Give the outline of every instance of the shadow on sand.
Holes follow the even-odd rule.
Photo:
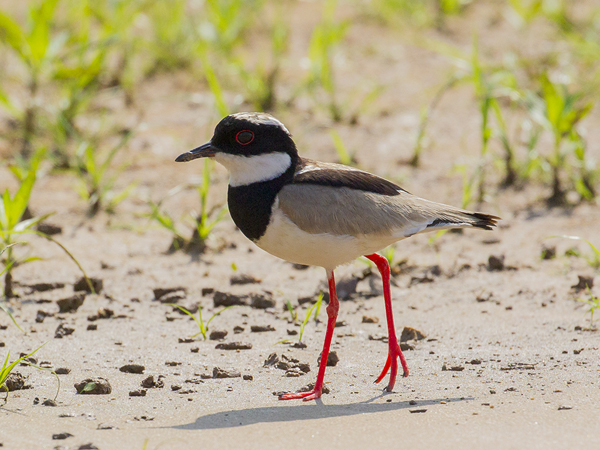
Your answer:
[[[176,429],[195,430],[229,428],[250,425],[260,423],[271,423],[318,419],[393,411],[411,408],[418,410],[433,405],[439,405],[440,401],[455,402],[473,400],[473,398],[449,398],[425,400],[420,400],[417,405],[412,405],[408,402],[373,403],[386,395],[384,394],[363,402],[341,405],[326,405],[320,400],[306,404],[253,408],[225,411],[201,416],[192,423],[175,426]]]

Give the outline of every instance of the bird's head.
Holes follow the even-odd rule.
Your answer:
[[[269,114],[252,112],[252,113],[243,112],[229,115],[222,119],[216,127],[212,138],[208,143],[182,154],[176,158],[176,162],[185,162],[204,157],[213,157],[230,171],[230,185],[234,186],[245,185],[278,177],[288,170],[298,159],[296,147],[287,128],[278,120]]]

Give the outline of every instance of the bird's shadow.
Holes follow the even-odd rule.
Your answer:
[[[408,401],[379,403],[374,403],[374,401],[384,396],[384,394],[362,402],[338,405],[325,405],[320,399],[313,403],[279,406],[252,408],[219,412],[198,417],[195,422],[174,426],[175,429],[196,430],[230,428],[251,425],[259,423],[265,423],[286,422],[302,420],[309,420],[393,411],[405,409],[422,410],[427,406],[436,405],[443,401],[448,403],[471,400],[474,398],[452,398],[421,400],[416,404],[412,404]]]

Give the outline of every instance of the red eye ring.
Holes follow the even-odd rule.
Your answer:
[[[253,132],[249,130],[241,130],[236,134],[235,138],[236,142],[240,144],[241,145],[247,145],[251,143],[254,139],[254,137],[255,137]],[[243,140],[248,136],[242,136],[242,140],[240,140],[240,135],[243,133],[249,133],[250,135],[250,139],[244,142]]]

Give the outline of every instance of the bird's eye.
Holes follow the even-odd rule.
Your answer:
[[[252,131],[246,130],[242,130],[237,133],[235,138],[237,143],[244,145],[250,144],[254,139],[254,134]]]

